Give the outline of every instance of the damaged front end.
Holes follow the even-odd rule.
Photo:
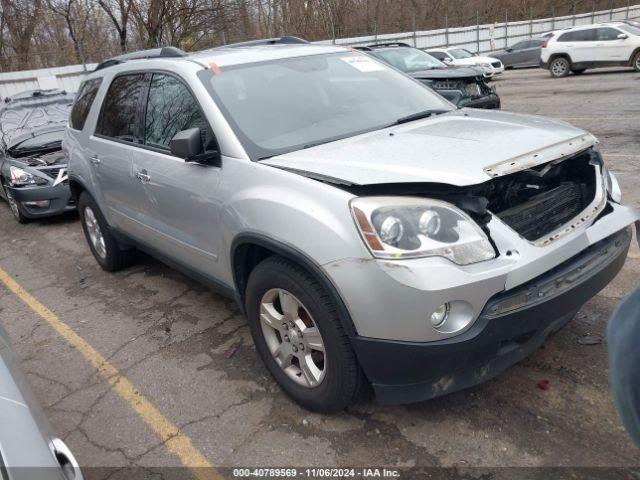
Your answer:
[[[481,76],[475,77],[451,78],[434,79],[420,78],[420,81],[434,90],[452,103],[461,108],[465,107],[491,109],[499,109],[501,105],[500,99],[495,90],[487,84],[485,79]]]
[[[537,246],[546,246],[583,225],[593,222],[607,208],[607,185],[609,174],[604,167],[600,154],[592,147],[572,155],[538,165],[532,165],[525,169],[501,175],[481,184],[462,187],[438,184],[392,184],[347,187],[357,195],[409,195],[438,199],[455,205],[475,220],[486,231],[492,217],[496,217],[522,238]]]

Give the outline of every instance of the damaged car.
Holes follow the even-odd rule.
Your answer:
[[[383,43],[356,48],[385,62],[416,79],[432,89],[459,107],[466,107],[496,109],[500,109],[500,99],[495,90],[486,83],[483,68],[470,66],[466,67],[448,66],[422,50],[410,46],[404,43]]]
[[[88,75],[85,85],[96,85],[97,95],[79,125],[68,125],[63,145],[70,157],[70,184],[90,251],[102,268],[111,272],[131,265],[139,248],[235,299],[245,315],[259,356],[282,389],[307,409],[335,413],[356,401],[371,387],[380,403],[404,403],[430,399],[486,382],[535,351],[569,322],[582,306],[610,282],[623,266],[640,211],[621,204],[620,189],[590,133],[558,120],[505,112],[456,107],[408,76],[362,52],[335,46],[313,45],[290,36],[191,53],[168,47],[113,58]]]
[[[0,106],[0,196],[7,201],[16,220],[21,223],[25,223],[33,219],[52,216],[76,209],[69,191],[67,175],[67,159],[62,150],[61,141],[74,97],[63,90],[34,90],[7,97]]]

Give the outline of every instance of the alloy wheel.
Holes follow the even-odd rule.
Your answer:
[[[91,207],[87,206],[84,210],[84,220],[91,243],[98,256],[103,259],[106,258],[106,247],[103,235],[97,219]]]
[[[294,295],[284,289],[276,288],[268,291],[263,295],[260,305],[260,322],[265,341],[273,357],[282,370],[296,383],[307,388],[317,387],[324,380],[327,370],[327,364],[323,339],[316,324],[306,308]]]
[[[561,59],[554,61],[552,65],[552,70],[555,76],[561,76],[567,73],[568,67],[567,62]]]

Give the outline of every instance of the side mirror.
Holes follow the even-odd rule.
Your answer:
[[[176,156],[183,159],[188,162],[193,162],[218,165],[220,162],[220,153],[216,150],[204,150],[201,132],[200,128],[192,128],[178,132],[170,141],[169,145],[171,153]]]
[[[512,47],[508,47],[504,50],[508,53],[512,52],[513,50],[513,48]]]
[[[199,128],[193,128],[185,130],[179,132],[170,140],[169,145],[171,153],[180,158],[187,160],[192,158],[202,153],[203,147],[202,143],[201,132]]]
[[[617,37],[619,39],[623,40],[628,38],[628,35],[624,33],[620,33]]]
[[[443,62],[448,64],[452,62],[451,58],[447,57],[443,59]]]

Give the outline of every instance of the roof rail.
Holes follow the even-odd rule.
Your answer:
[[[243,42],[230,44],[219,47],[220,48],[233,48],[240,47],[263,46],[267,45],[288,44],[309,44],[308,41],[298,37],[292,36],[284,36],[282,37],[273,38],[267,39],[262,39]]]
[[[361,47],[355,47],[363,50],[366,49],[370,49],[382,47],[412,47],[412,46],[406,43],[402,42],[387,42],[383,43],[379,43],[368,45]]]
[[[98,65],[95,70],[99,70],[131,60],[140,59],[165,58],[175,58],[184,57],[188,55],[187,53],[180,49],[175,47],[170,46],[168,47],[164,47],[153,49],[143,50],[124,54],[105,60]]]

